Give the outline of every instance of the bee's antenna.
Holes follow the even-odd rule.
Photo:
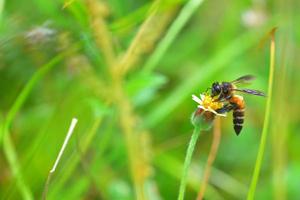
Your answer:
[[[210,90],[211,90],[211,88],[207,88],[206,93]]]

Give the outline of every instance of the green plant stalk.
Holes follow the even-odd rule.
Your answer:
[[[275,40],[274,35],[275,29],[273,29],[271,33],[270,57],[270,59],[269,78],[268,89],[268,97],[266,105],[265,116],[263,128],[260,143],[257,157],[254,172],[252,178],[252,179],[248,193],[247,200],[251,200],[254,199],[255,192],[260,172],[264,153],[265,149],[269,123],[270,119],[271,105],[272,96],[273,80],[274,73],[275,59]]]
[[[290,115],[279,115],[279,114],[272,117],[272,123],[274,123],[271,133],[272,137],[273,171],[273,176],[272,180],[273,184],[273,194],[274,200],[284,200],[288,199],[286,170],[288,165],[287,160],[288,150],[289,126],[292,119]],[[276,113],[285,113],[287,109],[289,109],[290,105],[286,104],[287,100],[290,101],[289,90],[285,90],[292,85],[292,81],[289,77],[291,71],[289,70],[293,55],[295,48],[292,44],[292,42],[289,37],[291,33],[292,29],[291,30],[292,25],[288,23],[283,27],[284,31],[277,39],[279,46],[276,48],[281,49],[281,51],[278,59],[281,66],[278,66],[278,70],[275,75],[280,73],[280,79],[274,84],[274,88],[276,92],[272,105],[276,105],[273,112]]]
[[[161,171],[167,174],[173,178],[180,181],[181,180],[181,176],[180,172],[184,171],[183,170],[183,163],[177,158],[176,158],[168,153],[164,152],[165,153],[159,153],[159,155],[156,155],[154,161],[154,166]],[[200,174],[202,173],[203,169],[202,164],[195,167],[193,166],[190,173],[192,175],[187,177],[187,182],[186,186],[190,188],[193,192],[197,193],[199,188],[200,183],[201,185],[200,178]],[[207,189],[206,196],[209,199],[220,200],[224,199],[219,192],[218,189],[223,189],[212,186],[216,182],[213,182],[212,185],[208,185]],[[213,173],[211,173],[216,175],[214,176],[220,175],[220,174],[218,170],[219,169],[213,168]]]
[[[21,107],[29,95],[32,89],[39,80],[56,64],[62,59],[64,54],[60,54],[54,58],[49,62],[43,66],[42,66],[40,70],[36,72],[19,95],[15,101],[12,107],[9,111],[4,121],[3,127],[1,127],[0,138],[0,144],[1,146],[3,141],[3,150],[9,164],[9,166],[13,174],[17,181],[17,186],[23,198],[27,200],[33,199],[32,194],[28,186],[25,182],[22,174],[20,170],[20,166],[17,157],[17,153],[11,138],[9,134],[9,128],[14,118]]]
[[[169,47],[176,38],[178,34],[182,29],[184,26],[188,21],[192,15],[202,3],[204,1],[202,0],[190,0],[184,7],[177,18],[175,20],[168,31],[165,36],[162,40],[157,47],[155,51],[150,57],[146,63],[144,67],[144,72],[149,72],[153,70],[157,65],[160,60],[166,52]]]
[[[9,134],[5,134],[7,135],[4,138],[4,153],[9,163],[12,173],[16,180],[17,186],[23,199],[26,200],[33,200],[33,196],[28,186],[25,181],[23,176],[21,173],[20,167],[18,161],[14,145]]]
[[[202,129],[201,126],[195,126],[194,130],[189,143],[185,159],[184,164],[183,172],[180,185],[179,192],[178,200],[183,200],[184,198],[185,190],[187,182],[188,171],[190,166],[192,157],[195,147],[197,141],[199,136]]]
[[[21,92],[18,96],[8,113],[4,123],[3,131],[1,132],[0,133],[0,146],[2,143],[3,137],[5,133],[7,133],[12,122],[17,113],[28,97],[33,88],[42,77],[53,67],[58,63],[61,61],[65,54],[60,54],[52,59],[38,70],[29,81]]]

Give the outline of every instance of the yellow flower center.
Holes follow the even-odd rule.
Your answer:
[[[203,104],[201,105],[206,108],[210,107],[211,109],[216,110],[223,107],[223,103],[218,102],[214,101],[214,100],[211,96],[207,95],[205,95],[203,100],[202,101]]]

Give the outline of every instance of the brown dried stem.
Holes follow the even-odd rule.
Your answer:
[[[215,120],[213,134],[213,139],[210,151],[208,158],[208,160],[205,167],[203,179],[201,185],[200,190],[198,194],[197,200],[201,200],[203,199],[207,184],[209,180],[210,175],[212,166],[217,154],[217,153],[221,138],[221,126],[220,119],[218,116]]]

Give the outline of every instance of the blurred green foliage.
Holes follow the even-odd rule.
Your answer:
[[[186,147],[193,129],[189,119],[196,107],[190,96],[204,91],[215,81],[229,81],[245,74],[253,74],[258,78],[249,88],[267,91],[269,64],[269,44],[268,31],[277,26],[276,40],[277,44],[274,89],[272,100],[271,122],[267,142],[267,147],[255,199],[299,199],[300,162],[299,151],[300,140],[299,129],[299,57],[300,29],[299,2],[278,0],[270,1],[216,1],[178,0],[174,1],[124,0],[55,0],[50,1],[32,0],[26,1],[0,0],[0,86],[1,90],[0,107],[1,113],[0,150],[0,199],[40,199],[43,193],[46,179],[60,149],[72,118],[77,116],[78,124],[60,163],[50,182],[48,194],[48,199],[107,199],[111,200],[148,199],[152,200],[177,198]],[[245,199],[247,194],[255,163],[264,116],[265,98],[245,96],[247,107],[245,124],[240,137],[234,134],[231,116],[222,120],[222,140],[205,195],[206,199]],[[192,162],[185,199],[195,199],[198,192],[212,137],[208,130],[200,135]]]

